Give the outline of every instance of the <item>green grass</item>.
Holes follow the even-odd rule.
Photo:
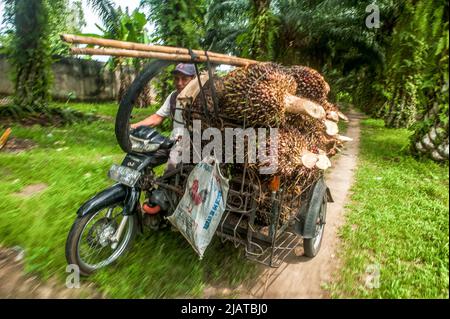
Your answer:
[[[90,113],[100,115],[112,119],[116,117],[118,107],[117,103],[72,103],[68,104],[64,103],[55,103],[51,106],[57,107],[74,109],[82,112],[88,114]],[[140,120],[153,113],[157,110],[159,105],[153,105],[147,108],[135,108],[133,111],[133,122]]]
[[[341,231],[344,246],[339,253],[342,259],[343,264],[336,281],[330,288],[334,298],[449,298],[449,175],[448,166],[439,165],[429,160],[418,160],[408,155],[408,140],[410,133],[406,130],[384,129],[383,122],[371,119],[363,121],[360,157],[351,203],[347,207],[346,224]],[[368,281],[368,276],[374,272],[372,264],[379,269],[378,288],[373,286],[377,281]]]
[[[90,124],[82,123],[60,128],[28,127],[12,126],[12,136],[29,139],[38,144],[37,148],[26,152],[15,154],[0,152],[0,245],[11,247],[18,245],[26,250],[26,271],[39,275],[45,280],[56,275],[64,285],[66,264],[64,252],[66,238],[79,206],[93,195],[112,184],[107,177],[107,172],[112,163],[120,163],[124,155],[117,144],[114,132],[114,119],[117,108],[117,104],[71,104],[70,107],[89,113],[90,112],[111,117]],[[204,260],[200,262],[194,251],[179,233],[166,231],[159,233],[148,232],[137,238],[133,249],[116,264],[83,281],[93,281],[98,289],[111,298],[141,298],[202,297],[202,289],[207,285],[225,285],[232,288],[237,286],[246,278],[255,273],[255,265],[244,259],[242,249],[236,249],[230,244],[223,245],[216,238],[206,252]],[[44,182],[48,187],[45,191],[28,198],[23,198],[17,195],[25,186]],[[152,113],[156,108],[137,110],[135,121]]]
[[[409,131],[385,129],[381,121],[365,120],[362,125],[361,155],[351,202],[348,207],[347,223],[341,232],[344,247],[340,252],[343,264],[336,282],[330,288],[334,297],[359,298],[448,298],[449,275],[448,266],[448,225],[448,166],[441,166],[428,160],[417,160],[409,156],[407,150]],[[64,284],[66,263],[64,255],[65,240],[79,206],[90,197],[111,184],[106,175],[110,166],[121,161],[124,155],[115,141],[114,120],[117,104],[69,104],[74,109],[107,117],[90,124],[82,123],[60,128],[27,127],[13,126],[13,136],[30,139],[38,144],[38,148],[18,154],[0,152],[0,245],[12,247],[18,245],[26,249],[26,270],[39,275],[44,279],[55,276]],[[115,264],[83,282],[93,281],[98,289],[111,298],[146,298],[201,297],[203,288],[208,285],[238,286],[244,281],[258,275],[257,266],[243,258],[243,251],[228,244],[222,245],[217,238],[207,250],[203,261],[199,261],[193,250],[179,233],[164,231],[159,233],[148,232],[138,237],[132,250]],[[369,265],[378,265],[380,270],[379,289],[369,289],[365,284]],[[44,183],[49,187],[44,191],[29,198],[23,198],[15,194],[29,184]],[[136,110],[134,122],[154,112],[155,108]]]
[[[338,124],[339,132],[340,136],[341,135],[347,134],[346,133],[348,129],[348,122],[345,122],[341,120]]]

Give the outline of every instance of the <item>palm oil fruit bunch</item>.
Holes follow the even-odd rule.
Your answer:
[[[321,106],[309,100],[295,96],[297,86],[294,78],[285,72],[279,65],[272,63],[260,63],[244,68],[240,68],[228,74],[224,80],[224,85],[225,89],[222,98],[223,113],[228,116],[235,119],[240,122],[246,121],[247,126],[283,126],[286,118],[287,114],[305,114],[318,119],[325,118],[326,113]]]
[[[320,169],[325,170],[332,166],[328,158],[328,153],[327,144],[329,140],[325,134],[303,134],[300,130],[293,128],[286,129],[284,128],[278,131],[276,144],[277,150],[276,154],[269,148],[273,147],[271,139],[269,137],[267,150],[270,150],[270,154],[266,153],[266,160],[258,162],[258,166],[250,166],[254,169],[258,168],[273,167],[275,163],[277,168],[276,173],[285,178],[298,177],[300,173],[306,173],[310,170]]]
[[[325,119],[326,113],[322,106],[308,99],[296,96],[297,86],[295,79],[280,66],[273,63],[260,63],[237,69],[231,72],[222,79],[218,78],[214,80],[215,89],[220,107],[220,116],[227,118],[235,123],[247,126],[281,127],[285,125],[287,116],[293,114],[303,114],[315,119]],[[192,105],[192,111],[205,113],[205,105],[203,96],[199,94]],[[206,112],[211,113],[213,106],[213,101],[210,94],[206,99]],[[205,94],[209,94],[211,81],[207,81],[204,87]]]
[[[278,140],[278,172],[283,176],[290,176],[299,170],[300,167],[303,166],[302,158],[303,154],[308,151],[308,145],[307,141],[304,136],[300,134],[297,130],[283,130],[285,129],[279,131]]]
[[[293,66],[286,69],[286,73],[292,76],[296,80],[297,88],[296,95],[302,97],[306,98],[321,104],[327,100],[327,97],[330,91],[330,87],[321,74],[317,71],[311,68],[304,66]]]
[[[311,68],[304,66],[293,66],[285,68],[285,72],[293,77],[296,81],[297,87],[296,95],[313,101],[321,105],[326,112],[327,119],[338,123],[340,118],[348,122],[348,118],[344,114],[340,112],[337,106],[328,101],[328,95],[330,91],[330,86],[319,72]]]
[[[222,115],[222,107],[220,101],[224,91],[223,78],[218,77],[214,77],[214,89],[211,88],[211,80],[206,81],[201,90],[189,107],[183,109],[183,117],[187,127],[192,128],[193,122],[195,120],[200,120],[201,124],[202,130],[212,127],[221,127],[223,123],[218,117]],[[215,102],[213,96],[215,92],[217,105],[215,106]],[[217,106],[217,115],[216,112],[216,108]]]
[[[224,81],[225,91],[222,97],[222,111],[228,116],[242,122],[246,120],[248,126],[258,125],[269,126],[277,126],[284,122],[285,116],[285,97],[295,95],[296,91],[296,86],[294,78],[282,71],[282,69],[275,64],[271,63],[262,63],[249,66],[246,68],[240,68],[231,72],[226,76]]]

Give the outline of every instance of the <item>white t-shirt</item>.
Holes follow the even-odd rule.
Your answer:
[[[170,138],[173,139],[178,139],[179,137],[184,135],[184,128],[185,130],[184,120],[182,114],[182,106],[177,99],[176,103],[176,107],[173,124],[173,129]],[[175,168],[182,160],[182,151],[184,146],[185,148],[186,144],[179,141],[172,147],[170,152],[168,161],[167,163],[166,172],[171,169]],[[172,95],[176,93],[176,90],[169,95],[160,109],[155,113],[162,117],[166,118],[171,116],[170,109],[170,102]]]
[[[177,99],[176,105],[175,116],[174,114],[173,129],[171,134],[171,138],[176,138],[183,135],[185,124],[184,126],[184,121],[181,108],[182,108],[181,104],[180,104]],[[158,115],[165,118],[170,117],[170,102],[172,95],[176,93],[176,91],[173,91],[167,98],[162,106],[156,113]]]

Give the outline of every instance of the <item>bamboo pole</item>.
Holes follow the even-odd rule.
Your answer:
[[[151,45],[129,42],[107,39],[79,36],[68,34],[64,34],[60,36],[62,40],[69,43],[80,44],[94,45],[113,48],[137,51],[152,52],[180,55],[186,55],[190,56],[190,52],[189,49],[165,46]],[[228,61],[232,61],[234,66],[242,66],[259,63],[258,61],[247,59],[230,56],[213,52],[197,50],[192,50],[193,53],[206,61],[207,54],[211,61],[216,58],[217,59]]]
[[[167,53],[149,52],[139,51],[133,50],[117,49],[97,48],[99,49],[91,48],[71,48],[71,54],[76,55],[91,55],[114,56],[119,57],[142,58],[157,59],[170,61],[183,62],[207,62],[208,58],[205,56],[198,56],[194,61],[190,55],[171,54]],[[234,66],[243,67],[248,66],[248,63],[239,61],[229,58],[222,58],[212,57],[208,59],[211,63],[218,64],[226,64]]]

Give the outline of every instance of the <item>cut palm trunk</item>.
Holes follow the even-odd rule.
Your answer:
[[[326,115],[327,119],[328,119],[337,123],[337,121],[338,123],[340,118],[337,112],[335,111],[331,111],[326,113],[328,114]]]
[[[197,98],[201,92],[201,90],[209,80],[209,74],[205,72],[200,75],[200,81],[196,79],[188,84],[182,92],[178,95],[177,99],[185,106],[191,105]],[[202,88],[200,86],[201,83]]]
[[[317,119],[321,119],[325,118],[326,114],[323,108],[319,105],[309,100],[291,95],[285,95],[285,109],[287,113],[298,114],[303,114]]]
[[[346,122],[350,122],[349,121],[348,117],[344,114],[342,112],[338,111],[338,114],[339,118]]]

